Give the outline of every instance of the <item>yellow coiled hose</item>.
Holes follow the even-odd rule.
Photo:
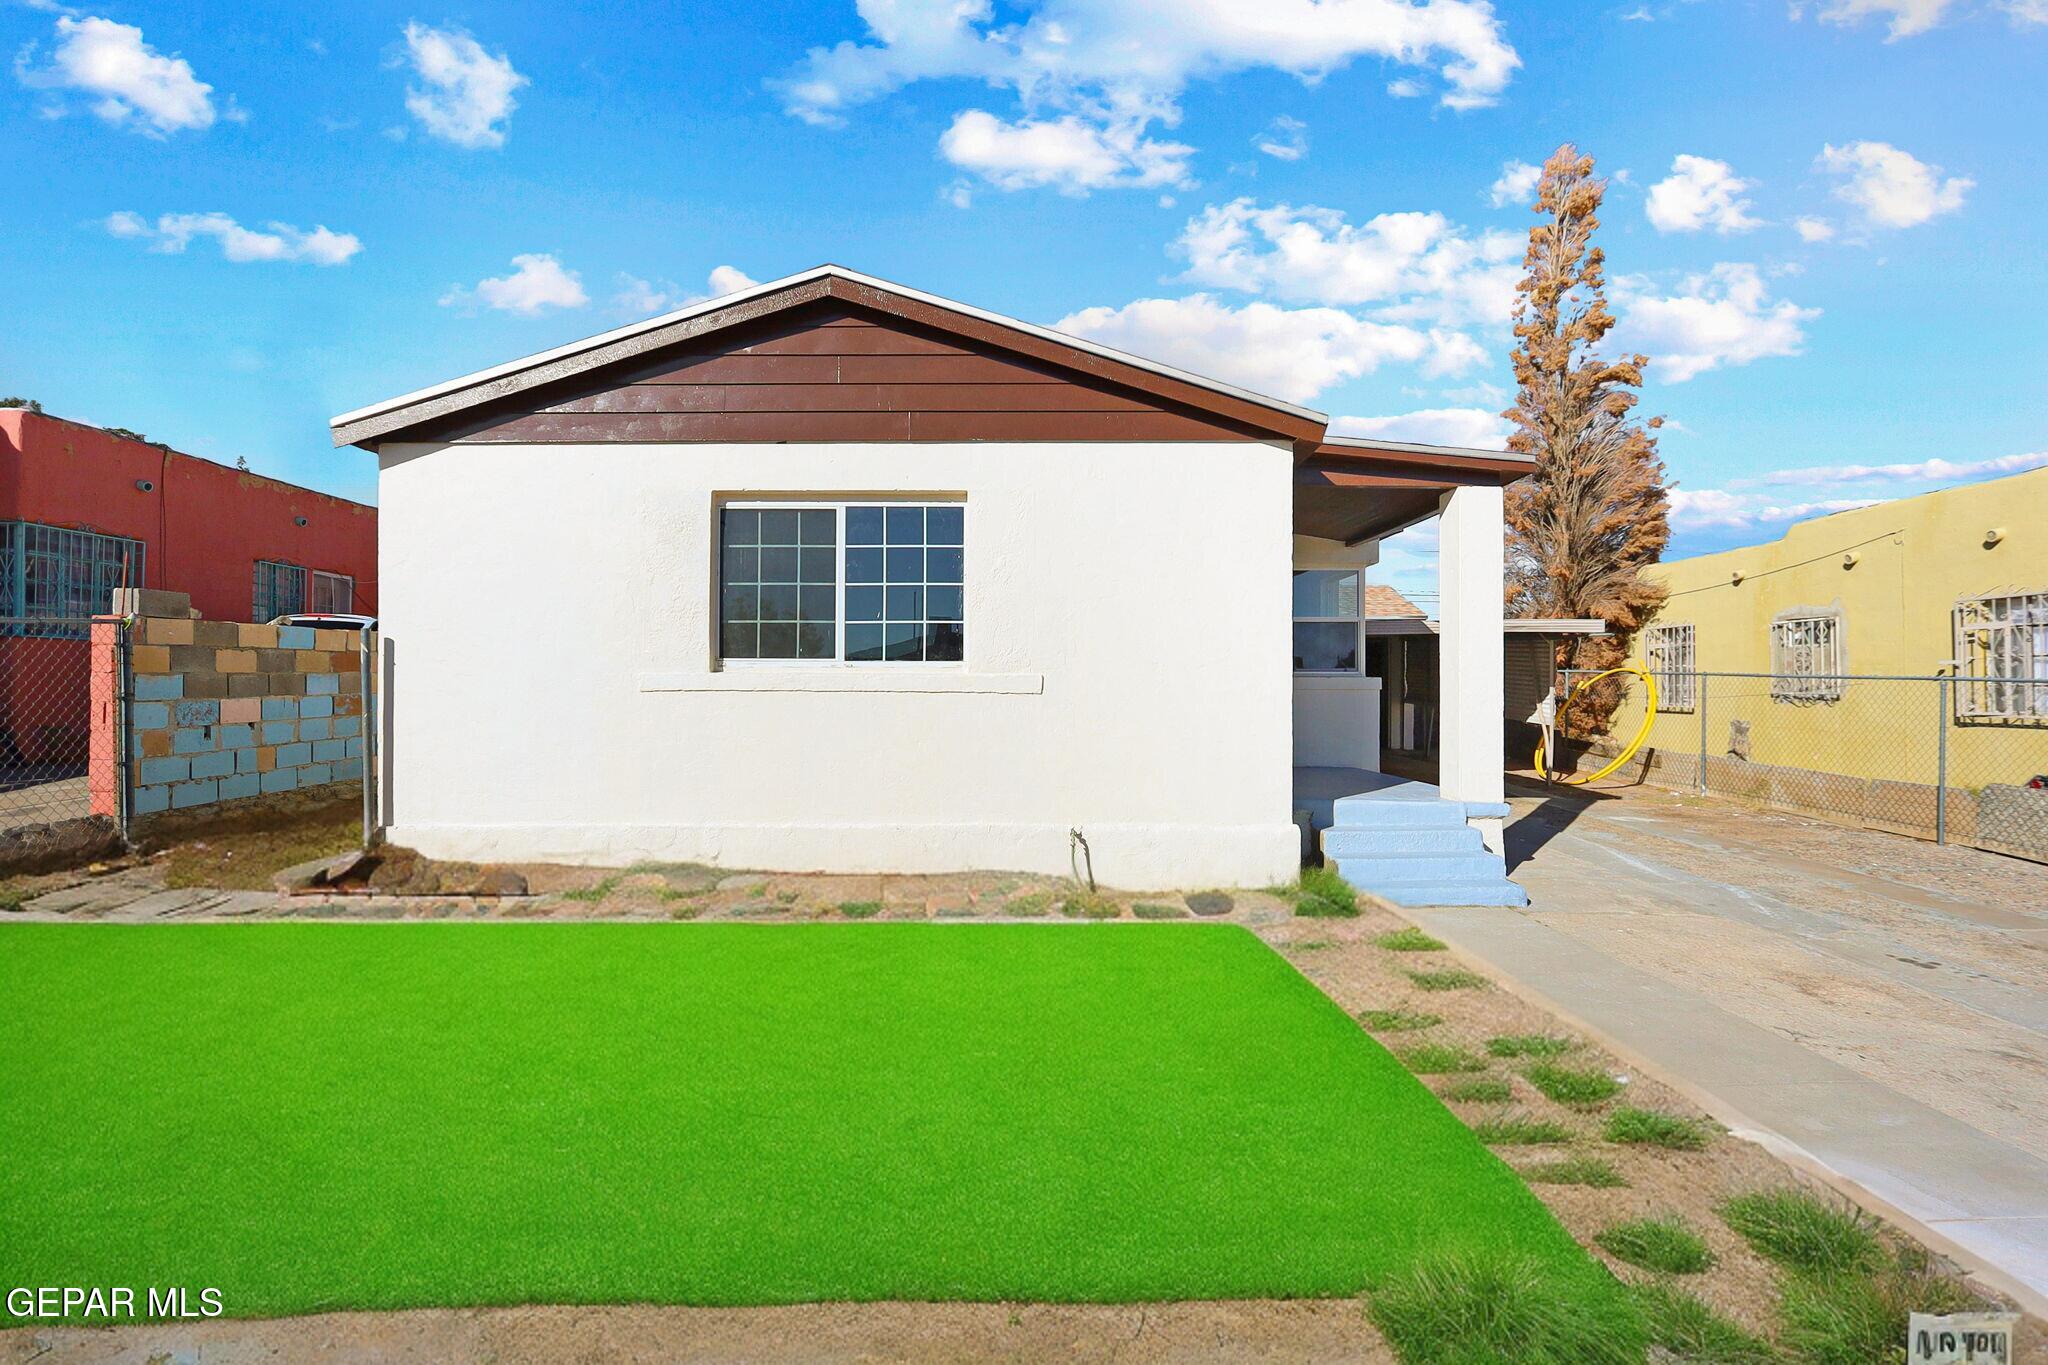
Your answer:
[[[1575,685],[1559,712],[1561,718],[1583,689],[1606,678],[1623,673],[1632,673],[1643,680],[1646,690],[1645,707],[1641,725],[1629,744],[1607,765],[1589,774],[1566,775],[1550,772],[1544,743],[1540,740],[1534,755],[1534,769],[1546,780],[1568,785],[1583,785],[1600,779],[1616,771],[1631,758],[1647,737],[1658,712],[1658,693],[1654,676],[1647,668],[1631,661],[1587,677]]]

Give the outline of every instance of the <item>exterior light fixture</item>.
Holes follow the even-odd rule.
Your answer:
[[[294,517],[294,522],[295,526],[303,528],[309,524],[308,518],[302,515]]]
[[[1853,551],[1843,553],[1842,566],[1845,570],[1852,569],[1860,562],[1860,555]]]
[[[139,491],[143,493],[148,493],[153,491],[155,486],[151,480],[147,479],[136,479],[133,486]]]
[[[1744,580],[1744,576],[1743,572],[1739,570],[1734,570],[1730,576],[1730,581],[1732,586],[1740,586]]]
[[[1986,548],[1993,548],[2006,538],[2007,531],[2001,527],[1994,527],[1985,532],[1983,542]]]

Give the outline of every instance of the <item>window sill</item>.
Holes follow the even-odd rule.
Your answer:
[[[1037,695],[1044,692],[1043,674],[977,674],[947,670],[820,667],[816,668],[735,668],[714,672],[649,672],[639,675],[640,692],[780,692],[949,693]]]

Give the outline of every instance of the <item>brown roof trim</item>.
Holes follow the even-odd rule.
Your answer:
[[[1406,484],[1434,479],[1445,484],[1510,483],[1534,473],[1533,457],[1512,452],[1394,442],[1368,444],[1352,440],[1326,440],[1306,450],[1297,446],[1297,457],[1305,468],[1336,475],[1380,476]],[[1346,477],[1330,480],[1358,485],[1364,480]]]

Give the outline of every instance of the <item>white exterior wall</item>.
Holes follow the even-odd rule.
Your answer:
[[[1444,798],[1463,802],[1497,804],[1504,800],[1503,728],[1504,684],[1504,494],[1498,486],[1467,486],[1447,492],[1440,501],[1439,553],[1440,789]],[[1475,820],[1492,852],[1502,852],[1502,820],[1490,817]]]
[[[1361,621],[1358,637],[1359,672],[1350,675],[1302,673],[1293,674],[1293,756],[1296,766],[1347,767],[1377,772],[1380,766],[1381,679],[1365,673],[1365,638]],[[1292,539],[1294,569],[1358,569],[1362,612],[1366,570],[1379,561],[1379,540],[1368,540],[1351,547],[1339,541],[1296,535]]]
[[[1071,827],[1086,834],[1101,883],[1129,889],[1270,884],[1294,875],[1299,835],[1291,822],[1290,647],[1291,455],[1254,443],[856,445],[387,446],[381,453],[380,602],[387,661],[385,820],[391,840],[439,857],[623,864],[650,857],[789,871],[1069,870]],[[964,667],[765,667],[715,671],[716,505],[721,498],[964,495],[967,511]]]

